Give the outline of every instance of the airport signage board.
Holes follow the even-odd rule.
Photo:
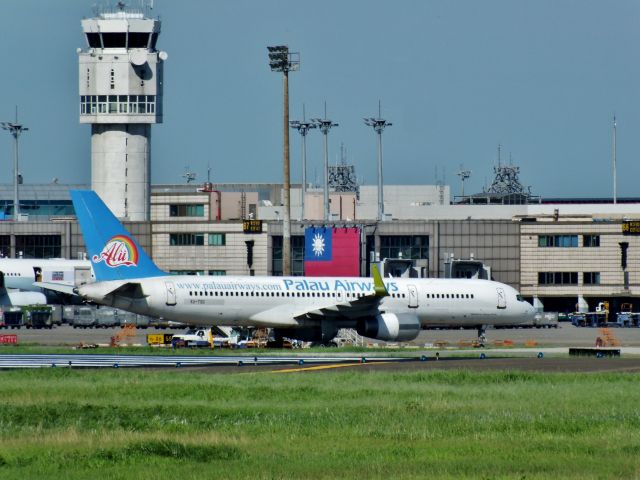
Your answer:
[[[262,233],[262,220],[243,220],[243,232],[246,233]]]
[[[622,233],[625,235],[640,235],[640,221],[626,221],[622,223]]]

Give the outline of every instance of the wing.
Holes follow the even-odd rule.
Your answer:
[[[379,312],[380,301],[389,294],[383,282],[376,265],[372,265],[372,270],[374,282],[374,291],[361,297],[351,299],[341,302],[336,302],[334,298],[328,299],[324,305],[318,303],[309,306],[281,305],[252,316],[252,320],[268,323],[282,323],[282,319],[291,319],[292,324],[296,324],[300,321],[306,319],[318,320],[322,319],[335,320],[344,319],[353,320],[364,317],[376,316]]]

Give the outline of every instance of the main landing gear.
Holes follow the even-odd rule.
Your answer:
[[[486,326],[482,325],[477,326],[478,335],[477,342],[479,347],[483,347],[485,346],[485,342],[487,341],[485,333],[486,331]]]

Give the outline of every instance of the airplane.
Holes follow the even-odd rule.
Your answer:
[[[536,311],[512,286],[489,280],[449,279],[382,278],[374,265],[372,278],[325,277],[192,276],[170,275],[158,268],[94,192],[77,190],[70,193],[97,281],[76,286],[71,290],[87,301],[197,326],[215,325],[272,328],[277,342],[285,337],[305,341],[328,343],[341,328],[354,328],[361,336],[388,341],[408,341],[416,338],[422,329],[431,326],[454,326],[478,328],[479,335],[487,325],[509,325],[531,321]],[[55,289],[61,287],[40,282],[40,286]]]
[[[49,301],[60,301],[58,293],[51,290],[39,287],[33,284],[42,281],[72,285],[92,281],[93,275],[90,260],[44,259],[0,258],[0,305],[22,306],[26,305],[45,304]]]

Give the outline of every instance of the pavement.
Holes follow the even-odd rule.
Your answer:
[[[603,338],[607,332],[594,328],[580,328],[567,324],[561,324],[559,329],[515,329],[487,330],[486,348],[468,348],[477,335],[475,330],[425,330],[412,343],[394,346],[407,347],[400,353],[388,353],[381,349],[356,353],[327,348],[326,353],[312,353],[314,357],[324,356],[332,360],[325,362],[299,362],[300,359],[309,358],[310,354],[304,350],[283,350],[281,354],[270,351],[268,355],[291,357],[295,359],[280,366],[266,361],[262,364],[251,364],[261,362],[228,362],[224,365],[212,365],[190,366],[185,361],[180,368],[175,368],[175,357],[169,362],[173,367],[166,371],[197,371],[215,373],[259,372],[268,373],[325,373],[354,369],[362,372],[431,370],[436,369],[503,370],[592,373],[599,372],[640,372],[640,328],[612,328],[608,333],[620,346],[621,358],[568,357],[569,347],[594,347],[598,337]],[[48,330],[0,330],[0,334],[16,334],[21,345],[72,346],[93,344],[108,345],[112,337],[119,332],[119,328],[99,329],[76,329],[65,325]],[[140,329],[131,337],[125,339],[125,344],[146,345],[146,335],[150,333],[177,333],[184,330],[170,329],[163,330],[149,329]],[[384,361],[382,357],[393,355],[412,357],[406,361]],[[262,356],[259,351],[237,351],[241,354]],[[0,349],[2,356],[10,355],[10,349]],[[372,340],[368,344],[382,346],[384,342]],[[170,352],[158,350],[159,355]],[[514,346],[504,347],[505,343]]]
[[[487,341],[486,345],[493,348],[506,342],[512,342],[514,348],[525,348],[525,344],[530,345],[527,349],[582,347],[594,347],[598,337],[603,338],[602,329],[594,328],[575,327],[568,323],[561,323],[558,329],[488,329],[486,333]],[[108,345],[112,337],[119,332],[120,328],[96,329],[75,329],[70,326],[64,325],[50,330],[30,330],[23,328],[19,330],[1,329],[0,334],[17,334],[19,344],[26,344],[76,346],[82,344],[93,344]],[[447,349],[471,344],[477,337],[476,330],[425,330],[413,341],[406,344],[415,348],[429,348],[439,344]],[[614,335],[623,348],[633,347],[640,348],[640,328],[612,328],[608,331]],[[152,333],[182,333],[185,329],[138,329],[133,337],[127,338],[124,343],[129,344],[146,345],[146,335]],[[384,346],[384,342],[373,340],[366,340],[366,344]]]

